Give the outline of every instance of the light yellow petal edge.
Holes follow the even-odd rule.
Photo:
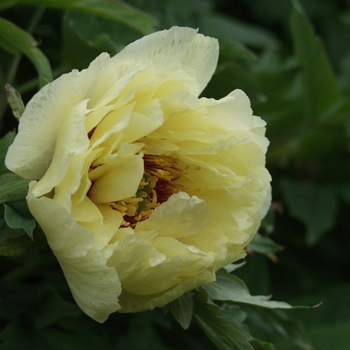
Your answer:
[[[46,235],[48,243],[59,262],[61,266],[74,298],[81,309],[89,316],[98,322],[102,323],[107,319],[110,314],[120,309],[118,298],[121,292],[121,287],[117,272],[112,268],[106,266],[106,259],[102,253],[95,248],[93,232],[77,224],[75,220],[66,209],[62,207],[53,200],[46,197],[36,198],[30,189],[35,183],[33,180],[30,185],[27,197],[27,202],[32,215],[34,216]]]

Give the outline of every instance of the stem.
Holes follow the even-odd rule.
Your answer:
[[[18,54],[20,55],[15,56],[10,67],[6,80],[6,82],[12,85],[14,80],[17,73],[18,67],[22,57],[22,54]]]
[[[35,11],[35,12],[28,26],[26,31],[31,34],[33,33],[44,13],[45,9],[46,8],[40,7]],[[22,57],[22,54],[19,55],[14,57],[14,58],[10,67],[6,82],[12,85],[18,69],[18,67]]]
[[[6,83],[8,83],[12,85],[15,79],[18,69],[22,57],[22,53],[13,58],[12,62],[10,66],[9,71],[6,78]],[[45,9],[46,8],[40,7],[35,11],[35,12],[27,28],[27,32],[31,34],[32,34],[38,24],[44,13]],[[2,94],[0,98],[0,124],[2,120],[8,104],[7,103],[6,94]],[[4,79],[0,79],[1,85],[3,86],[5,81]],[[3,78],[2,73],[0,77],[1,78]]]
[[[45,11],[45,8],[43,7],[39,7],[35,12],[27,28],[27,32],[31,34],[32,34],[40,21]]]
[[[6,94],[4,87],[5,84],[3,72],[0,68],[0,86],[1,90],[0,95],[0,121],[1,121],[5,112],[7,107],[7,103]]]

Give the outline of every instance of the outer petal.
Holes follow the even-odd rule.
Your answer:
[[[60,131],[62,121],[72,112],[71,108],[89,97],[97,79],[106,63],[109,59],[109,55],[105,53],[99,56],[90,64],[89,68],[80,72],[75,70],[70,73],[64,75],[47,85],[36,94],[28,104],[19,124],[19,131],[14,142],[10,147],[5,160],[6,166],[15,173],[27,179],[38,179],[42,177],[50,165],[55,148],[58,132]]]
[[[168,59],[180,61],[181,65],[190,67],[196,72],[196,78],[200,85],[200,90],[198,94],[205,88],[216,68],[219,49],[217,40],[212,38],[197,34],[197,30],[190,28],[171,27],[171,29],[157,32],[144,37],[132,43],[123,49],[120,53],[113,57],[106,66],[102,76],[99,80],[95,94],[91,102],[91,106],[95,106],[108,97],[104,93],[113,91],[116,79],[118,80],[142,68],[161,60]]]
[[[215,274],[213,271],[205,270],[200,274],[196,278],[185,281],[173,288],[163,293],[154,294],[148,295],[142,295],[134,294],[130,292],[123,290],[120,299],[120,303],[122,307],[119,311],[123,313],[134,312],[138,312],[147,310],[151,310],[157,307],[162,307],[169,303],[177,298],[181,297],[184,293],[200,286],[204,284],[209,283],[215,281]]]
[[[78,104],[74,110],[62,121],[59,132],[56,137],[56,141],[55,148],[51,163],[43,176],[35,187],[34,191],[36,196],[40,196],[50,192],[54,187],[60,183],[65,176],[67,172],[73,157],[83,153],[89,147],[89,141],[85,131],[85,116],[86,100]]]
[[[106,266],[106,259],[102,253],[94,247],[94,236],[91,231],[77,224],[74,218],[70,215],[68,211],[62,207],[53,200],[45,197],[39,199],[34,196],[31,189],[34,184],[32,181],[27,198],[28,205],[31,212],[45,232],[49,245],[56,256],[61,266],[72,293],[79,307],[89,316],[95,320],[102,323],[107,319],[109,314],[116,311],[120,308],[118,301],[119,294],[121,293],[121,287],[117,272],[112,268]]]

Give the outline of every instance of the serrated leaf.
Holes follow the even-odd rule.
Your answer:
[[[171,303],[171,310],[173,315],[182,327],[183,329],[187,329],[190,325],[192,319],[193,307],[193,302],[192,293],[188,292],[184,294],[179,298],[175,300]]]
[[[223,269],[217,271],[216,276],[217,277],[216,281],[202,286],[213,300],[216,300],[253,305],[265,308],[280,309],[284,309],[301,308],[299,307],[294,307],[284,302],[274,301],[270,301],[270,296],[254,296],[250,295],[249,291],[243,281],[236,276],[229,273]]]
[[[28,185],[31,180],[24,179],[13,173],[8,173],[0,176],[0,204],[20,201],[24,200],[28,192]]]
[[[240,327],[234,323],[222,317],[221,310],[217,305],[211,304],[203,304],[196,302],[195,305],[193,317],[203,330],[208,337],[216,346],[219,350],[251,350],[254,348],[248,343],[246,335]]]
[[[5,208],[4,217],[7,224],[10,228],[15,229],[21,228],[24,229],[28,236],[33,240],[33,231],[36,226],[36,222],[34,218],[29,211],[26,201],[20,201],[18,202],[8,203],[8,205],[4,204]]]
[[[42,86],[53,80],[50,64],[47,58],[37,46],[38,44],[30,34],[18,27],[12,23],[4,19],[0,18],[0,46],[7,51],[15,55],[22,54],[26,55],[36,68],[39,75],[39,84],[41,88]]]
[[[0,240],[0,255],[5,256],[17,256],[22,254],[37,246],[41,245],[46,243],[46,239],[45,235],[41,232],[36,232],[34,235],[34,241],[29,238],[27,234],[25,234],[15,237],[5,238]]]
[[[156,19],[148,14],[141,11],[129,5],[117,0],[42,0],[22,0],[21,3],[23,4],[53,8],[64,10],[77,11],[82,12],[101,17],[120,22],[134,29],[143,34],[148,34],[153,32],[155,26],[159,23]]]
[[[329,108],[332,104],[336,102],[339,97],[339,91],[336,80],[327,57],[322,43],[315,33],[313,28],[305,16],[299,4],[293,0],[293,9],[290,21],[296,56],[302,68],[302,74],[304,94],[304,105],[305,115],[313,121],[323,112]]]

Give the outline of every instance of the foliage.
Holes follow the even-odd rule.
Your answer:
[[[243,89],[251,97],[253,112],[267,121],[267,135],[270,141],[267,164],[273,178],[273,204],[257,235],[248,248],[248,256],[243,267],[231,266],[232,273],[221,271],[216,282],[187,294],[161,310],[129,315],[115,314],[103,325],[96,324],[85,316],[74,303],[56,260],[45,244],[45,240],[39,228],[34,228],[30,214],[22,203],[29,183],[8,172],[4,165],[6,150],[13,140],[16,121],[7,105],[5,90],[0,91],[0,199],[2,212],[0,241],[0,349],[45,349],[73,349],[81,348],[92,349],[213,349],[209,339],[220,349],[347,349],[350,340],[348,330],[350,325],[349,310],[350,281],[347,272],[350,267],[349,251],[350,247],[348,214],[350,203],[349,123],[350,97],[350,2],[325,0],[276,1],[230,0],[151,0],[107,1],[3,0],[0,5],[0,85],[10,84],[18,90],[26,103],[40,87],[65,72],[86,67],[93,58],[103,51],[115,54],[128,43],[154,30],[180,25],[198,28],[204,34],[218,38],[221,46],[219,65],[214,77],[204,92],[204,96],[220,98],[236,88]],[[322,301],[323,305],[313,310],[293,308],[289,305],[315,305]],[[267,297],[253,296],[248,292],[247,285],[253,294],[274,294],[274,300],[285,300],[289,303],[271,301]]]

